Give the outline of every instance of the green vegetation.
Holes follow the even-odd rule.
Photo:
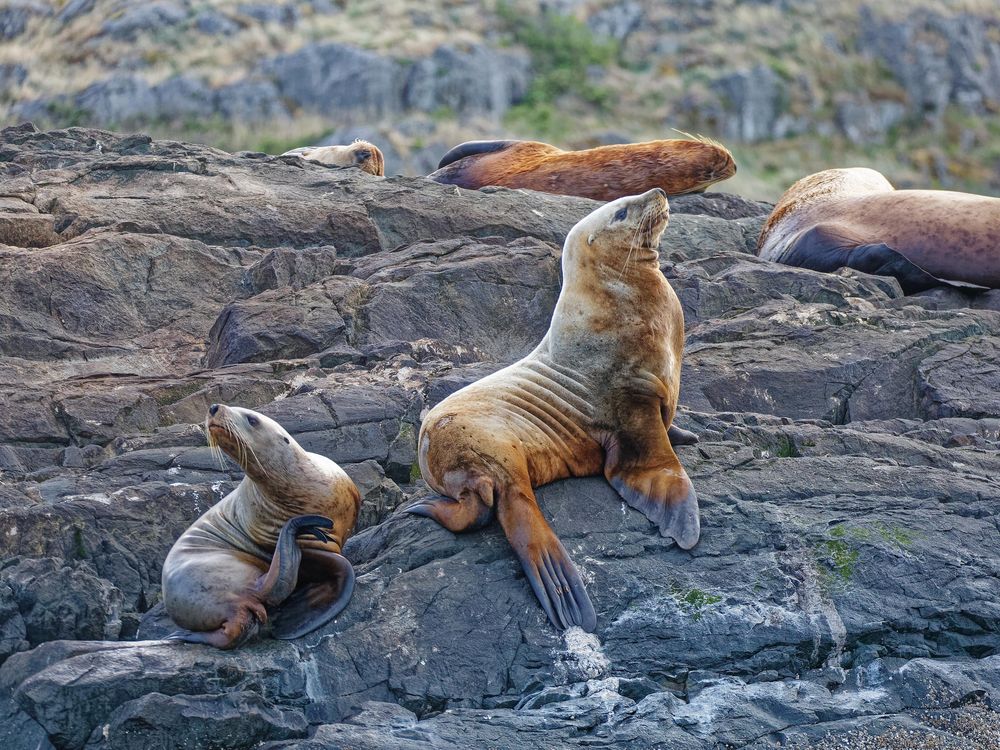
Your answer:
[[[598,40],[585,24],[573,17],[548,12],[532,17],[519,12],[506,2],[501,2],[496,9],[500,20],[508,30],[513,42],[526,48],[531,55],[534,78],[522,102],[512,107],[507,116],[508,126],[523,127],[542,136],[558,138],[572,131],[575,119],[568,111],[566,99],[572,99],[592,110],[607,111],[613,102],[614,92],[608,87],[591,82],[591,68],[604,68],[615,62],[619,52],[618,42]]]
[[[706,609],[722,601],[721,596],[705,592],[699,589],[683,590],[675,587],[672,592],[673,597],[677,602],[680,609],[695,620],[699,620]]]

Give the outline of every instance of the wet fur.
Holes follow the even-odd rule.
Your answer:
[[[604,146],[580,151],[565,151],[547,144],[533,141],[482,141],[463,144],[453,149],[442,159],[440,168],[429,176],[432,180],[471,189],[492,185],[529,189],[551,193],[580,196],[602,201],[610,201],[626,196],[637,195],[658,187],[671,196],[701,191],[736,174],[736,164],[731,154],[725,147],[706,139],[669,139],[639,143]]]
[[[767,220],[758,241],[757,254],[764,259],[828,272],[846,266],[866,272],[896,277],[907,294],[941,284],[1000,289],[1000,199],[957,192],[933,190],[896,190],[879,172],[863,168],[825,170],[801,179],[786,191]]]

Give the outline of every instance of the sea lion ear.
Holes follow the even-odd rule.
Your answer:
[[[596,234],[592,233],[591,233],[588,238],[588,245],[592,245],[592,244],[596,237]]]

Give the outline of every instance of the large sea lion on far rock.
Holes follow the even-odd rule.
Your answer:
[[[563,284],[548,331],[538,347],[523,359],[456,392],[434,407],[423,421],[418,442],[418,459],[423,478],[444,498],[421,501],[407,510],[432,518],[455,533],[480,528],[496,514],[549,621],[561,629],[576,625],[593,632],[597,616],[577,569],[538,508],[533,488],[562,478],[603,474],[629,505],[641,511],[684,550],[696,545],[700,531],[697,496],[667,437],[678,399],[684,332],[682,307],[659,267],[658,245],[670,213],[664,191],[656,189],[604,205],[580,221],[568,234],[562,256]]]
[[[609,201],[659,188],[671,196],[704,191],[709,186],[734,175],[737,167],[731,154],[725,147],[707,138],[657,140],[640,143],[611,145],[576,151],[566,151],[542,142],[509,140],[467,142],[453,148],[441,159],[438,170],[428,176],[432,180],[471,189],[494,185]]]
[[[278,423],[251,410],[215,404],[210,408],[206,426],[211,444],[220,448],[243,468],[247,474],[238,487],[194,522],[173,545],[164,563],[162,575],[163,602],[170,617],[181,629],[167,638],[228,648],[237,647],[256,634],[261,625],[270,622],[272,636],[282,639],[298,638],[325,624],[346,607],[354,587],[354,570],[340,551],[356,521],[360,505],[360,493],[346,473],[332,460],[303,450]]]
[[[1000,198],[940,190],[896,190],[880,172],[865,168],[829,169],[801,179],[786,191],[768,219],[757,244],[757,254],[763,259],[824,272],[850,267],[866,273],[896,277],[905,293],[915,293],[941,284],[969,288],[1000,288]]]

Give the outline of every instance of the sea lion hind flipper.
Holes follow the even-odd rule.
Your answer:
[[[438,166],[439,170],[453,163],[469,156],[491,153],[503,150],[513,145],[522,142],[517,140],[479,140],[465,142],[450,149],[440,160]]]
[[[698,435],[693,432],[680,428],[673,424],[668,427],[667,433],[669,441],[672,446],[684,446],[696,444],[700,442]]]
[[[477,487],[469,487],[462,491],[457,499],[444,496],[422,500],[404,509],[405,513],[431,518],[453,533],[459,533],[482,528],[493,518],[492,483],[484,477]]]
[[[508,540],[518,557],[528,582],[551,623],[561,631],[577,625],[587,632],[593,632],[597,625],[596,613],[579,572],[561,543],[546,522],[533,498],[522,495],[501,502],[498,515]]]
[[[325,516],[317,515],[300,515],[292,518],[284,524],[279,535],[268,571],[258,579],[255,592],[262,603],[268,606],[278,605],[290,596],[297,586],[302,553],[296,540],[298,536],[312,536],[323,542],[329,541],[328,536],[321,529],[333,528],[333,521]]]
[[[320,550],[307,550],[303,557],[303,575],[315,580],[302,584],[271,613],[272,636],[283,641],[304,636],[328,623],[346,608],[352,596],[355,583],[355,572],[349,561],[341,554]]]
[[[700,522],[697,495],[690,480],[682,470],[676,471],[669,468],[649,469],[626,469],[608,477],[609,482],[628,505],[643,513],[651,522],[657,525],[662,536],[673,538],[680,548],[689,549],[696,545],[700,537]]]

